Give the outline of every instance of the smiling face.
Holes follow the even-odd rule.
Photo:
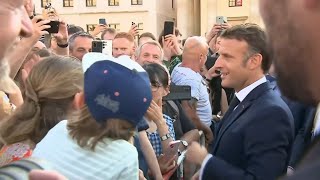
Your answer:
[[[159,46],[152,44],[145,44],[141,47],[141,51],[139,57],[137,57],[136,61],[141,65],[143,65],[149,63],[157,63],[161,64],[162,62],[162,58],[161,60],[162,54],[162,52]]]
[[[244,41],[240,41],[233,39],[224,39],[222,38],[220,42],[220,47],[218,52],[220,55],[216,62],[214,66],[222,72],[221,77],[222,81],[221,86],[229,88],[234,88],[238,93],[242,89],[251,84],[249,80],[251,74],[247,64],[250,61],[245,61],[245,58],[248,51],[248,44]]]

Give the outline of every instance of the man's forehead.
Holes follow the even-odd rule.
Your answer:
[[[227,48],[237,48],[241,47],[239,48],[247,47],[248,45],[246,41],[242,40],[235,39],[231,39],[221,38],[219,44],[221,44],[219,45],[223,47],[225,46]]]
[[[221,38],[221,40],[219,44],[220,46],[218,52],[218,53],[222,54],[225,53],[229,54],[230,52],[231,54],[235,52],[236,51],[246,51],[248,46],[246,42],[244,41],[240,41],[236,39],[227,39]]]
[[[77,36],[75,39],[75,41],[85,41],[89,42],[90,40],[90,42],[94,40],[93,39],[89,37],[83,36]]]
[[[160,53],[161,53],[161,51],[160,47],[154,44],[148,44],[148,43],[142,46],[142,51],[147,51],[154,50]]]

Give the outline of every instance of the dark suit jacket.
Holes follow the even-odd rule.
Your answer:
[[[316,108],[312,106],[303,104],[299,102],[291,100],[282,95],[277,85],[276,79],[273,77],[269,75],[265,76],[270,82],[270,83],[273,88],[273,90],[277,92],[282,98],[286,103],[291,111],[294,119],[295,131],[295,136],[292,148],[291,155],[289,163],[289,166],[296,168],[296,166],[300,161],[302,157],[311,144],[313,123],[316,110]]]
[[[234,180],[238,179],[249,180],[253,179],[266,180],[272,180],[286,172],[291,147],[294,135],[294,127],[292,115],[288,107],[283,101],[272,89],[268,81],[260,85],[250,92],[247,96],[238,106],[234,111],[229,109],[223,119],[220,127],[218,127],[218,132],[211,153],[214,156],[205,165],[202,179],[229,180]]]

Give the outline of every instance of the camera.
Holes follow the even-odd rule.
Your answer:
[[[93,41],[92,42],[92,52],[98,52],[108,55],[112,56],[112,40],[95,40]]]

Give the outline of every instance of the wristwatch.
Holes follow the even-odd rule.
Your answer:
[[[164,134],[166,135],[160,137],[161,141],[164,141],[172,137],[171,136],[168,132],[168,134]]]
[[[58,44],[57,42],[57,46],[61,48],[67,48],[68,47],[68,43],[64,44]]]
[[[185,148],[189,147],[188,146],[188,142],[184,140],[180,140],[180,141]]]

